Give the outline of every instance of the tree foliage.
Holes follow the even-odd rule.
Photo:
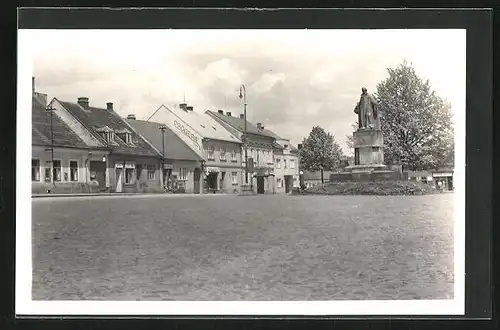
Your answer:
[[[342,157],[342,151],[340,145],[335,140],[335,136],[327,132],[322,128],[318,126],[314,126],[308,137],[303,139],[302,148],[300,151],[301,163],[304,169],[310,171],[321,171],[321,179],[324,183],[323,172],[325,170],[334,170],[338,168]]]
[[[381,127],[384,138],[384,158],[387,164],[400,163],[406,170],[422,170],[431,169],[454,163],[454,131],[452,123],[452,116],[451,105],[439,97],[431,88],[429,80],[424,81],[416,74],[413,66],[405,61],[394,69],[388,69],[389,77],[377,85],[377,90],[374,96],[378,104],[381,115]],[[347,135],[347,143],[352,147],[353,138]],[[356,122],[352,127],[357,127]]]

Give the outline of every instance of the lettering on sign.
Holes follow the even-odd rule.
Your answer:
[[[194,134],[187,128],[176,120],[174,120],[174,126],[179,130],[195,144],[199,151],[201,151],[201,147],[198,140],[198,137]]]

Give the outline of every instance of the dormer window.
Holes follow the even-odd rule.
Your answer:
[[[113,143],[114,141],[114,131],[110,128],[108,126],[104,126],[104,127],[97,128],[96,130],[103,138],[107,143]]]
[[[130,133],[116,133],[117,136],[127,144],[131,144],[132,142],[132,137]]]

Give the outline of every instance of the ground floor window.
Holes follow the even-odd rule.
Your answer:
[[[54,160],[53,163],[53,175],[54,181],[61,181],[61,161],[59,160]]]
[[[282,188],[283,187],[282,183],[282,179],[281,178],[277,178],[277,186],[278,188]]]
[[[70,181],[78,181],[78,162],[76,161],[70,161]]]
[[[147,168],[147,179],[149,180],[153,180],[155,179],[156,167],[155,165],[148,165]]]
[[[137,180],[140,180],[142,173],[142,168],[143,168],[142,164],[136,164],[136,176]]]
[[[237,185],[238,184],[237,175],[239,173],[235,172],[232,172],[232,183],[233,185]]]
[[[40,181],[40,160],[36,159],[32,159],[32,181]]]
[[[180,168],[179,173],[179,180],[187,180],[188,173],[188,169],[186,168]]]
[[[125,171],[125,183],[128,184],[132,184],[134,181],[134,169],[132,168],[126,168]]]
[[[51,168],[52,167],[49,166],[45,167],[45,182],[51,182]]]

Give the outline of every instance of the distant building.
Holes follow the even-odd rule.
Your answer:
[[[202,180],[204,192],[212,192],[235,193],[239,192],[242,181],[242,173],[241,140],[236,136],[230,132],[221,124],[206,114],[195,112],[193,107],[183,103],[176,107],[169,108],[163,105],[148,119],[158,123],[163,123],[199,156],[203,160],[201,165],[204,179]]]
[[[445,167],[441,167],[437,169],[425,171],[407,171],[408,179],[411,180],[433,185],[434,187],[448,191],[454,190],[453,178],[454,170],[450,165]]]
[[[276,140],[264,127],[261,123],[253,124],[247,120],[247,154],[248,158],[252,158],[254,166],[253,172],[249,174],[248,183],[253,183],[254,192],[260,194],[272,194],[276,192],[274,166],[274,150],[281,147],[276,144]],[[243,115],[239,117],[235,117],[229,112],[224,113],[222,109],[215,112],[210,110],[205,113],[223,126],[230,132],[242,141],[245,130],[245,121]],[[245,182],[245,166],[244,149],[242,149],[242,171],[243,175],[242,182]]]
[[[201,193],[201,162],[203,159],[196,153],[168,127],[165,126],[164,133],[160,129],[160,123],[134,119],[136,117],[130,114],[125,121],[143,138],[149,142],[161,155],[164,152],[165,157],[162,174],[164,184],[168,189],[170,182],[176,182],[179,187],[183,187],[187,193]]]
[[[90,179],[98,182],[100,191],[119,192],[162,192],[163,188],[160,167],[161,156],[154,147],[137,134],[129,124],[114,111],[112,103],[107,103],[107,108],[99,108],[91,106],[88,97],[80,97],[76,103],[53,99],[50,104],[55,109],[54,113],[77,133],[79,137],[83,137],[87,140],[104,146],[109,152],[101,158],[94,155],[89,161]]]

